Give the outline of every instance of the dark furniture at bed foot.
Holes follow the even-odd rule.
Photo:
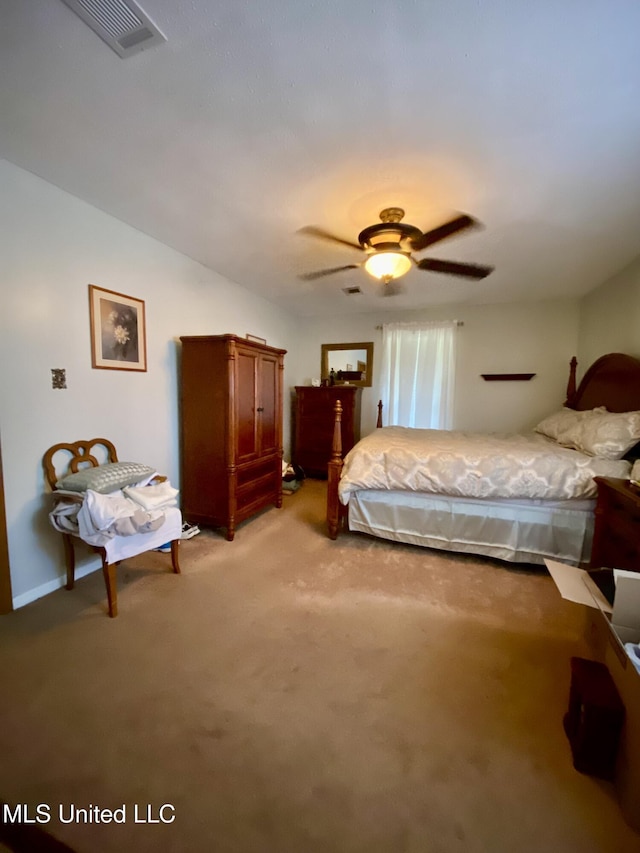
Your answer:
[[[640,571],[640,491],[627,480],[610,478],[596,477],[595,481],[598,488],[598,495],[595,513],[595,524],[591,560],[591,567],[606,567]]]
[[[295,419],[295,443],[294,460],[304,471],[306,476],[323,479],[327,477],[329,460],[331,455],[334,429],[334,411],[336,401],[340,400],[342,408],[341,431],[341,452],[345,456],[360,438],[360,406],[361,388],[354,385],[337,385],[328,387],[296,386]]]

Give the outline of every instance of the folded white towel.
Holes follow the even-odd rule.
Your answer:
[[[164,512],[159,508],[152,511],[143,511],[138,504],[119,491],[104,495],[89,489],[85,494],[84,501],[78,512],[77,518],[79,535],[85,541],[93,545],[103,546],[116,536],[131,536],[137,533],[151,533],[162,525],[165,519]]]
[[[165,481],[157,484],[149,485],[142,487],[126,487],[122,490],[126,496],[135,502],[145,510],[157,509],[168,506],[175,506],[177,503],[177,496],[180,491],[172,487],[169,481]]]

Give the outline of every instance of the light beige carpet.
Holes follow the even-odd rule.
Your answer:
[[[108,619],[101,573],[80,580],[72,592],[61,590],[0,620],[1,707],[0,712],[0,797],[12,803],[47,804],[51,810],[50,831],[81,853],[120,851],[215,851],[219,853],[481,853],[629,853],[640,850],[640,837],[623,822],[611,784],[576,773],[561,723],[568,699],[570,655],[583,654],[580,607],[562,601],[547,573],[349,535],[333,543],[323,534],[324,484],[308,480],[299,492],[285,497],[283,510],[271,509],[240,526],[233,544],[211,530],[181,545],[182,576],[171,575],[167,554],[136,558],[119,569],[119,617]],[[115,809],[126,804],[126,824],[63,824],[72,806]],[[134,823],[135,804],[140,819],[168,804],[176,810],[171,824]]]

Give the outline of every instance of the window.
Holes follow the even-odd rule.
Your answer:
[[[455,375],[455,350],[457,321],[437,321],[417,323],[393,323],[383,325],[381,390],[386,411],[385,424],[422,428],[447,429],[452,428]]]

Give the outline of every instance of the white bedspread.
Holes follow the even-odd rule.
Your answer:
[[[561,500],[593,497],[596,493],[594,476],[627,477],[631,466],[627,461],[602,459],[562,447],[551,440],[536,433],[521,434],[477,433],[454,431],[417,429],[393,426],[375,430],[359,442],[346,456],[339,487],[340,500],[347,505],[351,493],[360,489],[399,489],[463,497]]]

